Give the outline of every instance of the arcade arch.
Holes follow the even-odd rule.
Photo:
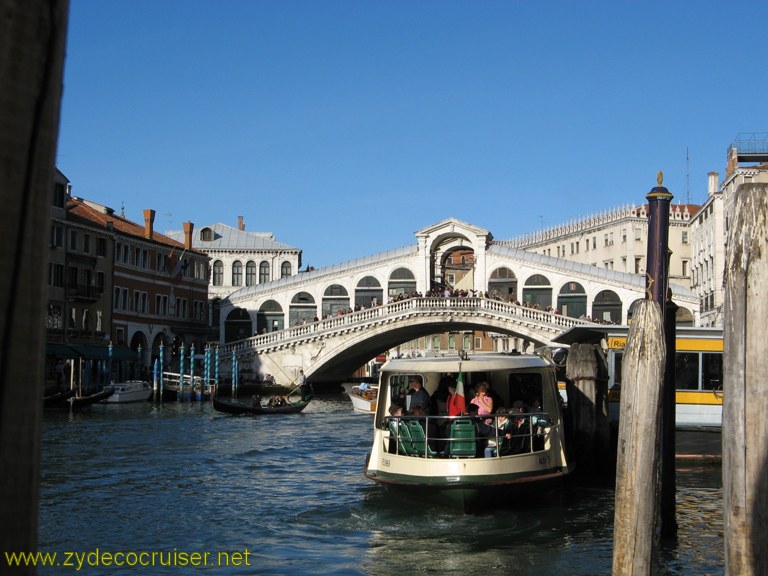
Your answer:
[[[348,292],[346,288],[339,284],[333,284],[327,287],[323,295],[322,304],[322,317],[324,318],[348,311],[350,308],[350,302]]]
[[[388,285],[388,295],[389,299],[395,299],[401,296],[406,296],[417,292],[417,285],[415,276],[412,271],[405,267],[401,267],[394,270],[390,275]]]
[[[596,295],[592,305],[592,312],[591,316],[594,320],[618,324],[622,324],[622,303],[617,293],[611,290],[603,290]]]
[[[266,300],[260,307],[257,313],[257,333],[265,333],[271,331],[275,331],[284,329],[284,314],[282,306],[274,300]]]
[[[368,308],[383,303],[383,291],[379,280],[372,276],[364,276],[357,284],[355,291],[355,307]]]
[[[580,283],[573,281],[569,281],[562,286],[558,295],[557,303],[556,307],[563,315],[574,318],[579,318],[587,315],[587,297],[585,289]]]
[[[527,303],[529,306],[538,308],[544,310],[551,306],[552,302],[552,287],[549,279],[545,276],[541,274],[534,274],[525,281],[523,292],[523,303]]]
[[[228,342],[249,337],[253,334],[252,322],[248,311],[242,308],[234,308],[227,316],[225,320],[225,328],[224,341]]]
[[[513,271],[509,267],[502,266],[493,270],[489,277],[487,288],[489,295],[493,298],[500,298],[506,301],[513,301],[517,300],[517,287],[518,281]]]
[[[289,327],[312,322],[317,318],[317,307],[314,297],[306,291],[298,292],[292,299],[289,308]]]

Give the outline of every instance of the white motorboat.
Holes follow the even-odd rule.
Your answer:
[[[146,401],[152,396],[152,388],[148,382],[137,380],[131,380],[112,384],[114,392],[101,402],[108,403],[125,403]]]
[[[376,413],[378,394],[378,386],[373,386],[366,384],[362,384],[352,388],[348,394],[352,402],[354,413],[372,414]]]
[[[479,353],[471,356],[429,357],[390,360],[381,368],[378,402],[374,420],[373,443],[364,472],[366,477],[388,487],[406,491],[422,499],[431,499],[469,511],[489,506],[503,506],[511,497],[525,495],[535,497],[561,480],[571,471],[564,447],[565,428],[562,417],[554,365],[538,355]],[[448,416],[442,408],[437,414],[408,415],[410,400],[408,394],[409,382],[414,377],[421,379],[425,390],[433,397],[442,398],[450,385],[462,396],[485,381],[495,402],[494,408],[518,408],[507,420],[515,423],[514,436],[497,431],[505,421],[501,414]],[[405,403],[405,415],[391,415],[390,406]],[[464,398],[468,406],[471,397]]]

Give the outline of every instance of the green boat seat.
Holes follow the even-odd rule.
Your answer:
[[[395,438],[397,443],[398,448],[397,453],[404,455],[418,455],[418,453],[414,446],[409,429],[405,421],[399,420],[395,421],[390,419],[389,426],[390,434],[391,438]]]
[[[477,452],[476,431],[475,424],[470,420],[459,419],[454,421],[450,427],[450,437],[448,449],[448,453],[450,457],[475,457]]]
[[[407,425],[407,427],[410,433],[411,443],[415,452],[422,456],[432,457],[437,456],[437,453],[429,446],[422,426],[418,420],[409,420],[406,422],[402,422]]]

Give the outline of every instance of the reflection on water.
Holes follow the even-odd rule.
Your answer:
[[[406,499],[366,480],[361,473],[370,442],[372,418],[353,413],[346,395],[320,396],[303,414],[250,417],[221,416],[207,404],[98,406],[74,416],[47,412],[44,427],[40,533],[41,549],[50,551],[83,550],[135,551],[139,550],[250,551],[251,567],[210,568],[204,574],[366,574],[477,573],[491,570],[499,574],[609,574],[611,568],[613,497],[611,489],[579,487],[525,506],[472,516]],[[720,476],[710,468],[678,474],[680,542],[663,550],[660,573],[722,573],[722,529]],[[40,574],[72,574],[72,569],[41,569]],[[111,568],[109,574],[136,574],[136,569]],[[199,569],[177,568],[173,574],[200,574]],[[80,573],[105,575],[104,569],[84,568]],[[165,574],[161,568],[144,568],[141,573]]]

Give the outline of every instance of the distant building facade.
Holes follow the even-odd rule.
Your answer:
[[[144,225],[133,222],[106,206],[71,194],[71,185],[58,170],[52,198],[48,282],[47,348],[48,381],[57,379],[60,361],[68,359],[70,367],[77,361],[79,371],[85,361],[90,380],[102,379],[108,356],[114,361],[131,361],[132,369],[147,371],[159,354],[160,346],[164,346],[165,369],[178,366],[178,355],[182,343],[189,351],[193,343],[200,352],[208,341],[208,302],[207,297],[209,266],[207,255],[192,248],[193,224],[185,223],[185,241],[179,242],[154,231],[155,210],[144,210]],[[118,362],[111,376],[115,378],[134,377],[141,373],[123,373],[128,369]]]
[[[302,250],[276,241],[273,234],[268,232],[249,232],[245,230],[244,218],[239,215],[237,228],[220,223],[202,226],[192,237],[192,248],[208,255],[211,260],[211,271],[208,288],[210,340],[220,340],[218,330],[220,324],[219,305],[221,299],[242,288],[264,284],[297,274],[301,266]],[[166,234],[171,238],[181,242],[184,238],[184,232],[172,231]],[[250,327],[246,330],[243,322],[240,338],[251,336]],[[235,325],[237,319],[231,319]]]

